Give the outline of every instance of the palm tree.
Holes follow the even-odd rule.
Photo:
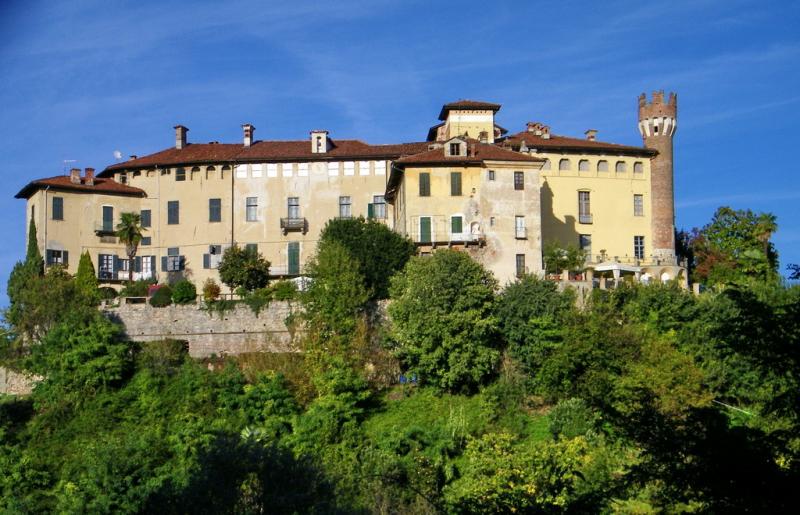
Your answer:
[[[128,255],[129,282],[133,282],[134,260],[145,229],[141,225],[141,219],[140,214],[132,212],[123,212],[120,216],[120,221],[116,228],[115,235],[119,238],[120,242],[125,244],[127,257]]]

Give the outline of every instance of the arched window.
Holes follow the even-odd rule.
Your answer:
[[[643,167],[643,163],[638,161],[634,163],[634,173],[637,174],[641,174],[644,172]]]
[[[193,180],[198,180],[200,176],[200,171],[201,171],[199,166],[196,166],[191,168],[190,176],[190,180],[195,181]]]
[[[224,165],[221,170],[220,177],[220,179],[224,179],[225,177],[231,173],[231,166],[229,165]]]
[[[600,172],[608,172],[608,161],[604,160],[600,160],[597,164],[597,171]]]
[[[626,171],[626,163],[623,161],[619,161],[616,163],[616,167],[615,169],[617,173],[625,173]]]
[[[585,159],[583,159],[579,161],[579,171],[589,171],[589,161]]]
[[[207,180],[212,177],[216,170],[217,169],[213,166],[207,166],[206,171],[206,180]]]
[[[565,158],[566,159],[561,159],[559,162],[559,170],[569,170],[571,169],[571,165],[570,160]]]
[[[551,170],[552,167],[550,159],[545,159],[542,169],[543,170]]]

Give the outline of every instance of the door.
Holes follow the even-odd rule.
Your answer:
[[[290,242],[288,245],[288,269],[287,271],[288,275],[299,275],[300,271],[299,262],[300,264],[299,253],[300,253],[299,242]]]
[[[431,243],[431,217],[420,217],[420,222],[419,220],[420,227],[419,242],[422,243]]]

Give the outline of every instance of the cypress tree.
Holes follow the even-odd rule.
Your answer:
[[[37,275],[43,275],[44,269],[44,264],[43,259],[38,247],[37,230],[33,219],[30,220],[25,265],[29,272],[33,272]]]
[[[78,290],[82,292],[88,299],[97,300],[98,296],[98,282],[92,261],[88,251],[84,251],[81,255],[75,278],[76,283]]]

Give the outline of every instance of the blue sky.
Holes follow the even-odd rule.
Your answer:
[[[188,125],[190,141],[241,141],[241,123],[254,123],[258,139],[304,139],[311,128],[326,128],[333,138],[360,138],[372,143],[422,140],[442,104],[462,97],[503,103],[497,122],[516,132],[530,119],[550,124],[554,133],[581,136],[586,128],[599,128],[599,140],[641,145],[636,125],[636,98],[642,92],[663,89],[679,94],[679,126],[675,142],[676,225],[687,228],[704,225],[719,205],[773,212],[780,226],[774,238],[784,264],[800,261],[800,169],[797,156],[800,110],[800,2],[754,1],[458,2],[371,0],[253,2],[87,1],[47,2],[3,0],[0,5],[0,154],[4,163],[0,185],[0,226],[5,244],[0,248],[1,304],[5,303],[5,281],[12,266],[24,253],[24,202],[12,197],[30,179],[60,174],[66,165],[102,168],[114,162],[113,152],[144,155],[174,144],[174,124]]]

